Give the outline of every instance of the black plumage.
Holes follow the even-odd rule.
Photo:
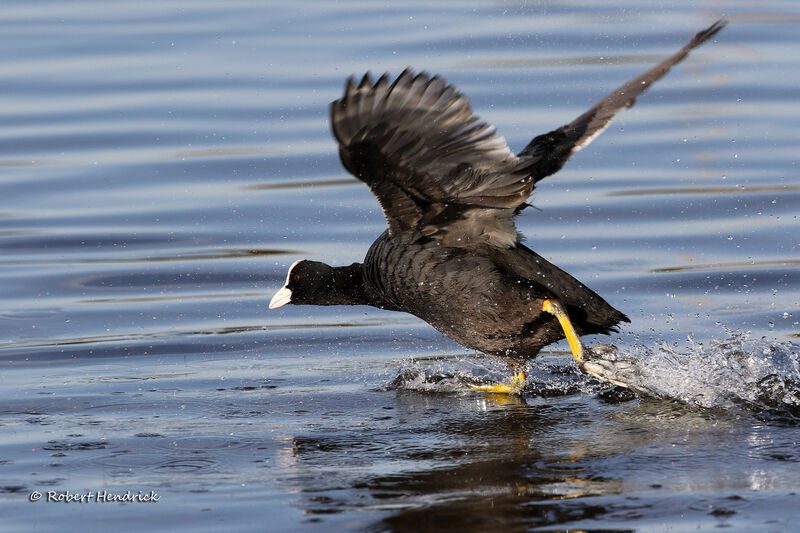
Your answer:
[[[504,358],[513,367],[535,356],[542,347],[565,337],[555,317],[541,311],[544,298],[558,299],[572,318],[578,334],[609,333],[628,318],[587,287],[522,244],[513,221],[538,181],[558,171],[571,156],[605,129],[617,112],[633,105],[637,97],[697,47],[726,26],[723,19],[698,34],[677,53],[617,89],[571,123],[535,138],[515,156],[499,134],[473,114],[467,98],[439,77],[407,70],[390,83],[387,74],[373,82],[368,73],[359,82],[348,80],[343,97],[330,105],[330,120],[344,168],[368,186],[381,204],[389,228],[372,245],[363,262],[339,268],[312,261],[298,261],[290,268],[285,286],[273,297],[270,308],[288,303],[325,305],[362,304],[414,314],[464,346]]]

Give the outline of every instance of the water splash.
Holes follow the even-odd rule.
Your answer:
[[[500,360],[481,354],[462,354],[457,356],[431,357],[398,360],[398,373],[383,390],[393,390],[397,389],[423,392],[469,394],[475,393],[473,385],[495,384],[508,381],[512,375],[512,371]],[[581,392],[599,392],[604,388],[584,373],[580,372],[574,363],[560,354],[545,354],[532,361],[526,369],[527,377],[527,385],[524,391],[524,396],[556,397]]]
[[[386,386],[385,390],[399,389],[423,392],[446,393],[465,393],[472,392],[470,385],[487,383],[502,380],[502,365],[494,365],[494,360],[479,358],[469,359],[460,354],[459,356],[426,357],[400,360],[398,373],[391,383]]]
[[[759,412],[768,412],[800,419],[800,365],[798,361],[798,346],[789,342],[781,343],[764,338],[752,339],[747,332],[728,331],[728,337],[722,340],[712,340],[706,345],[689,335],[687,348],[682,351],[664,342],[654,349],[643,346],[636,346],[622,350],[604,345],[592,348],[585,369],[603,379],[653,397],[669,399],[704,408],[730,408],[744,406]]]
[[[572,361],[559,357],[544,355],[533,361],[528,369],[528,385],[524,395],[549,397],[580,393],[601,393],[608,390],[607,383],[620,385],[642,395],[684,403],[690,406],[711,409],[746,409],[770,416],[800,421],[800,347],[790,342],[781,343],[766,338],[754,339],[746,332],[726,330],[726,338],[705,343],[696,341],[692,335],[688,335],[688,345],[677,347],[662,341],[657,347],[634,345],[621,349],[608,345],[593,346],[587,352],[583,370],[606,382],[602,384],[579,371]],[[511,376],[502,363],[491,358],[464,355],[401,360],[398,374],[385,389],[403,389],[423,392],[468,394],[473,392],[470,385],[502,382]]]

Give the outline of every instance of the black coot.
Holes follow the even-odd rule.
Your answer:
[[[558,171],[571,156],[604,130],[617,112],[633,105],[637,97],[699,45],[725,27],[722,19],[695,36],[682,50],[620,87],[569,124],[535,138],[515,156],[502,137],[473,114],[467,98],[439,77],[407,70],[391,83],[385,74],[374,83],[367,73],[358,84],[349,79],[343,97],[330,105],[331,123],[344,168],[367,184],[380,203],[389,227],[372,245],[363,262],[339,268],[308,260],[297,261],[290,267],[285,284],[270,301],[270,309],[286,304],[339,305],[366,305],[414,314],[462,345],[503,358],[515,371],[543,347],[565,337],[556,317],[542,311],[542,301],[554,298],[562,303],[579,334],[608,333],[628,318],[584,285],[522,244],[514,223],[537,181]]]

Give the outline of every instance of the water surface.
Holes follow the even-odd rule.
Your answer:
[[[384,7],[369,2],[309,2],[283,6],[252,2],[10,2],[0,12],[0,85],[6,104],[0,112],[0,506],[4,529],[73,529],[113,522],[116,529],[441,531],[590,530],[693,531],[724,527],[752,531],[789,531],[798,520],[799,449],[792,400],[800,330],[800,182],[797,177],[797,132],[800,128],[799,10],[794,2],[706,1],[683,5],[618,1],[609,3],[413,2]],[[731,25],[645,94],[557,175],[541,182],[518,224],[532,248],[580,279],[633,319],[619,336],[586,338],[587,343],[613,342],[627,354],[650,360],[654,384],[685,401],[641,398],[610,389],[576,373],[563,343],[554,345],[531,367],[532,384],[521,399],[493,398],[467,391],[464,381],[506,377],[503,366],[454,344],[412,316],[365,308],[286,307],[270,312],[266,305],[293,261],[306,256],[341,266],[359,260],[386,223],[370,192],[342,169],[327,124],[327,104],[340,95],[347,75],[417,68],[441,74],[470,96],[474,108],[519,151],[533,136],[569,122],[612,89],[674,51],[724,13]],[[157,503],[59,503],[46,501],[48,493],[158,494]],[[696,403],[677,380],[687,366],[700,385],[741,389],[741,397]],[[783,379],[785,405],[741,402],[776,382]]]

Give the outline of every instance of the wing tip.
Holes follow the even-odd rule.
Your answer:
[[[716,35],[729,24],[727,17],[723,16],[716,21],[709,27],[697,33],[690,43],[690,47],[693,48],[707,41]]]

